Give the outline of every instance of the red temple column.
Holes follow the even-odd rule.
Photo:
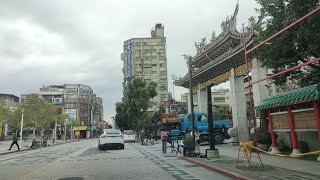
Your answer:
[[[316,123],[318,134],[319,142],[320,144],[320,120],[319,105],[319,101],[313,101],[314,113],[314,115]]]
[[[320,144],[320,118],[319,105],[319,101],[313,101],[314,113],[314,115],[316,123],[318,135],[319,142]],[[316,159],[319,161],[320,161],[320,156]]]
[[[292,150],[293,148],[292,154],[300,154],[299,148],[298,145],[297,136],[295,130],[294,120],[292,111],[292,107],[291,106],[287,106],[288,111],[288,115],[290,130],[291,134],[292,146]]]
[[[271,153],[273,154],[277,154],[280,153],[280,152],[277,146],[277,142],[275,134],[273,128],[273,123],[271,113],[271,109],[268,109],[268,114],[269,126],[272,142],[272,149]]]

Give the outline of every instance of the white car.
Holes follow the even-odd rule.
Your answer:
[[[124,135],[124,141],[127,142],[135,142],[135,134],[133,130],[124,130],[122,134]]]
[[[116,147],[122,149],[124,149],[124,136],[125,135],[121,134],[120,130],[116,129],[104,129],[102,134],[99,138],[99,142],[98,147],[99,150],[106,149],[108,147]]]

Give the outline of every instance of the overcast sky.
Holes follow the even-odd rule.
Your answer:
[[[195,55],[194,41],[198,41],[205,36],[209,40],[214,29],[219,35],[222,20],[233,14],[237,0],[113,0],[0,0],[0,93],[7,93],[19,96],[23,93],[38,92],[40,87],[44,85],[60,85],[69,83],[90,85],[97,96],[103,97],[105,120],[115,115],[114,104],[122,99],[122,84],[123,79],[122,68],[123,64],[120,58],[124,41],[136,37],[150,37],[151,28],[157,23],[164,24],[167,42],[168,75],[170,91],[172,88],[171,73],[181,77],[187,73],[187,66],[181,54]],[[238,17],[238,30],[242,23],[247,23],[249,17],[256,14],[254,8],[258,6],[254,0],[240,0],[240,7]],[[175,97],[180,100],[179,94],[187,92],[187,89],[175,87]],[[228,83],[221,86],[228,86]]]

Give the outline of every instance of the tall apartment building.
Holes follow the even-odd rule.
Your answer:
[[[67,115],[71,118],[75,119],[77,126],[74,127],[75,133],[76,135],[80,135],[81,138],[90,137],[95,127],[96,122],[103,121],[103,109],[102,98],[96,96],[90,86],[79,84],[66,84],[62,85],[56,85],[44,86],[40,88],[40,92],[26,94],[22,94],[21,98],[23,102],[29,94],[37,94],[39,98],[43,99],[49,102],[53,102],[57,108],[57,112],[59,115],[59,119],[58,124],[66,123],[64,120],[64,116]]]
[[[154,28],[151,31],[151,37],[141,38],[133,38],[128,40],[124,42],[123,51],[121,58],[123,62],[123,66],[124,80],[123,84],[124,89],[128,81],[135,77],[140,77],[146,81],[144,82],[149,82],[153,81],[157,83],[157,96],[151,100],[148,110],[150,111],[160,106],[160,101],[167,101],[168,87],[167,69],[166,46],[166,39],[164,35],[164,26],[161,24],[156,24]]]

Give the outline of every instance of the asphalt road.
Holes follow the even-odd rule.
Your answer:
[[[72,179],[76,180],[87,179],[163,179],[167,180],[172,179],[217,179],[221,180],[230,178],[213,172],[175,157],[175,154],[171,154],[168,147],[168,154],[162,154],[160,143],[153,146],[142,146],[137,143],[125,144],[125,150],[115,150],[99,151],[97,147],[97,139],[86,140],[33,150],[13,153],[0,156],[0,180],[23,179],[37,179],[41,180],[46,179],[55,179],[59,180]]]

